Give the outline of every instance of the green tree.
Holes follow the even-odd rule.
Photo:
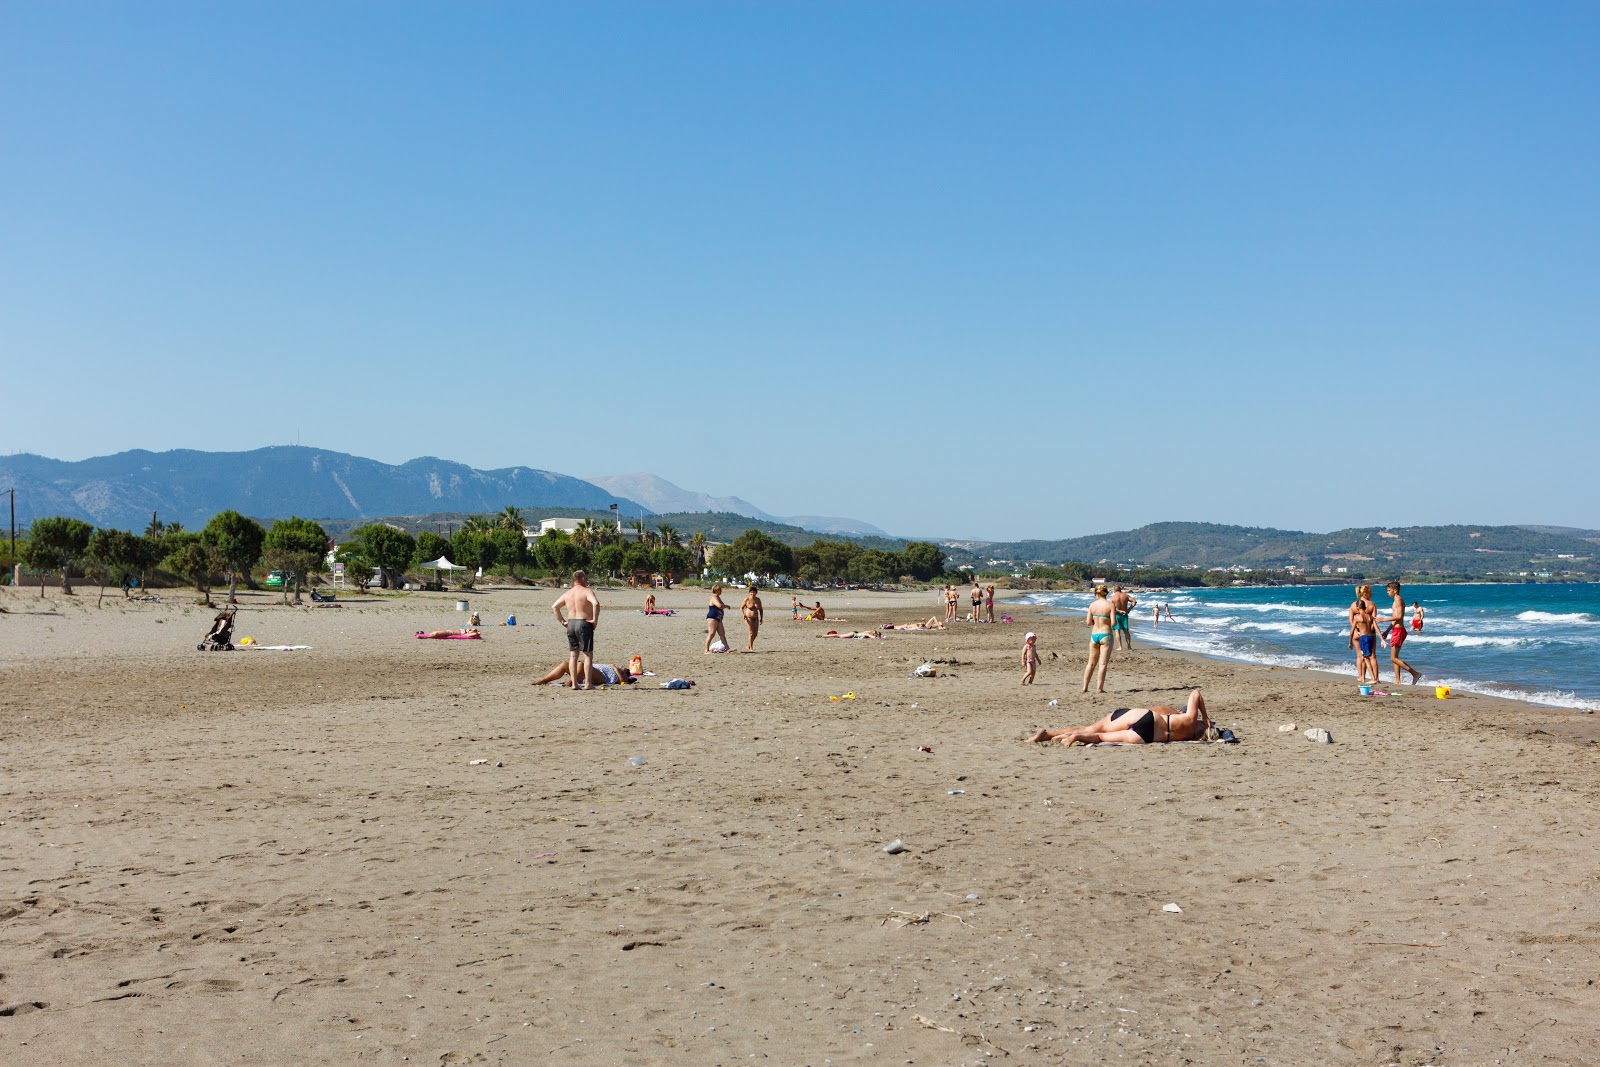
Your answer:
[[[692,555],[680,545],[664,545],[650,551],[651,563],[654,570],[666,576],[669,585],[678,577],[688,572],[692,564]]]
[[[681,534],[676,528],[668,524],[662,524],[657,529],[659,544],[666,547],[676,547],[682,544]]]
[[[728,544],[717,548],[711,559],[712,567],[732,578],[749,574],[760,576],[793,573],[795,554],[789,546],[757,530],[748,529]]]
[[[362,553],[380,570],[380,579],[384,588],[397,588],[416,551],[417,541],[409,534],[383,523],[374,523],[352,530],[352,539],[360,545]]]
[[[943,574],[946,556],[938,546],[927,542],[912,541],[907,543],[900,553],[901,563],[906,574],[918,581],[929,581]]]
[[[695,571],[697,576],[705,568],[709,545],[709,540],[704,532],[698,531],[691,536],[688,543],[694,562]]]
[[[636,542],[625,544],[623,553],[622,573],[626,575],[647,575],[653,568],[653,561],[651,555],[651,550],[641,543]]]
[[[303,582],[309,575],[322,572],[325,568],[328,540],[325,530],[313,520],[293,518],[276,520],[267,532],[264,543],[266,560],[271,567],[293,574],[295,581],[295,597],[299,598]],[[288,583],[284,584],[284,600],[288,600]]]
[[[808,582],[831,583],[847,579],[851,561],[866,550],[854,542],[833,542],[819,539],[810,545],[795,552],[798,575]]]
[[[619,542],[610,542],[599,546],[591,553],[591,565],[594,570],[612,578],[618,577],[625,572],[626,548]]]
[[[207,545],[217,550],[228,576],[229,584],[229,603],[233,601],[240,574],[251,584],[249,576],[251,570],[261,558],[266,531],[259,523],[231,509],[219,513],[212,518],[201,531],[200,537]]]
[[[448,539],[431,531],[422,531],[417,535],[414,561],[416,565],[444,557],[448,558],[454,563],[461,562],[451,557],[452,543]]]
[[[492,546],[496,563],[506,567],[509,575],[514,581],[517,577],[516,568],[527,562],[528,556],[527,542],[522,529],[499,528],[490,531],[486,536],[485,541]]]
[[[461,532],[485,534],[496,527],[496,523],[487,516],[471,516],[464,520],[461,526]]]
[[[373,570],[377,568],[377,564],[366,554],[362,545],[356,541],[351,541],[337,547],[335,551],[335,560],[343,564],[347,580],[354,582],[360,588],[365,589],[370,582]]]
[[[516,531],[519,535],[523,533],[525,528],[525,522],[519,509],[512,506],[506,506],[496,518],[495,525],[501,529]]]
[[[207,544],[200,534],[181,531],[177,533],[166,532],[160,542],[165,552],[164,565],[180,576],[189,580],[204,599],[206,606],[212,606],[209,589],[226,566],[220,551],[213,545]]]
[[[70,568],[84,558],[94,529],[89,523],[72,517],[54,516],[35,520],[30,528],[27,540],[19,553],[27,566],[40,571],[58,571],[61,576],[63,594],[71,595]],[[41,599],[44,595],[44,585],[41,581]]]
[[[462,566],[487,568],[494,565],[495,561],[494,545],[489,541],[485,532],[475,529],[470,530],[464,527],[455,533],[450,542],[450,557],[453,562]]]
[[[898,577],[900,569],[900,558],[895,554],[877,549],[866,549],[850,559],[847,565],[847,578],[856,584],[863,585],[879,586]]]
[[[554,576],[563,577],[582,566],[586,554],[574,539],[563,530],[550,529],[536,539],[533,546],[535,555],[541,567]]]
[[[114,577],[120,580],[133,576],[138,573],[144,557],[143,540],[130,532],[114,529],[95,530],[89,540],[86,550],[87,555],[101,572],[100,595],[102,600],[106,585]]]

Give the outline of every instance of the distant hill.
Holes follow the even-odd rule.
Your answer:
[[[704,493],[684,489],[657,475],[640,473],[589,478],[590,482],[610,492],[636,502],[657,513],[709,513],[738,515],[821,533],[881,537],[892,536],[873,524],[852,518],[823,516],[780,516],[769,513],[738,497],[714,497]]]
[[[489,513],[507,507],[563,506],[607,510],[612,503],[638,511],[630,502],[574,477],[523,467],[485,471],[427,456],[396,465],[309,447],[278,446],[237,453],[180,450],[158,453],[136,450],[71,463],[24,453],[0,458],[0,484],[15,485],[19,524],[48,515],[68,515],[106,526],[143,530],[154,511],[165,521],[177,520],[193,528],[229,507],[262,520],[296,515],[316,519],[359,518],[437,512]]]
[[[1352,528],[1327,534],[1203,523],[1155,523],[1138,529],[1064,540],[999,543],[956,543],[952,557],[976,562],[999,558],[1019,564],[1076,562],[1200,568],[1242,566],[1260,569],[1282,569],[1293,565],[1317,574],[1324,565],[1370,575],[1413,573],[1471,576],[1542,571],[1600,574],[1600,548],[1584,538],[1520,526],[1446,526],[1391,528]]]
[[[714,497],[704,493],[684,489],[657,475],[640,471],[639,473],[588,478],[589,482],[608,492],[635,502],[654,512],[669,513],[705,512],[738,514],[774,522],[785,521],[737,497]]]

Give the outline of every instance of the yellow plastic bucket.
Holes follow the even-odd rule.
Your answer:
[[[1451,695],[1451,689],[1447,686],[1438,686],[1435,690],[1436,698],[1442,700],[1449,699]]]

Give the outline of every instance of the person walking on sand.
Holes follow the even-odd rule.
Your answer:
[[[1376,657],[1376,609],[1370,600],[1371,585],[1356,586],[1356,599],[1349,608],[1350,633],[1347,647],[1356,649],[1358,653],[1358,682],[1365,683],[1368,679],[1369,663],[1373,683],[1379,681]]]
[[[985,587],[985,604],[986,622],[990,624],[995,624],[994,604],[995,600],[995,585],[990,584]]]
[[[1406,604],[1401,593],[1401,584],[1397,581],[1390,581],[1386,586],[1386,591],[1392,598],[1390,625],[1386,635],[1395,676],[1395,685],[1401,685],[1401,670],[1411,673],[1413,686],[1423,677],[1400,657],[1400,650],[1407,636],[1406,623]]]
[[[753,646],[761,624],[764,620],[764,609],[756,587],[752,585],[747,596],[741,604],[741,613],[748,630],[747,652],[753,651]]]
[[[1098,668],[1097,692],[1105,693],[1105,679],[1113,648],[1114,635],[1112,630],[1114,611],[1105,584],[1095,586],[1096,599],[1088,606],[1085,620],[1090,632],[1091,643],[1088,660],[1085,667],[1082,692],[1088,692],[1091,678]]]
[[[559,624],[566,628],[569,647],[568,676],[574,679],[583,679],[585,684],[573,686],[579,690],[589,689],[588,680],[593,661],[594,636],[600,610],[600,605],[593,591],[588,587],[586,572],[576,569],[572,574],[573,586],[553,603],[552,611]]]
[[[729,648],[724,626],[724,614],[728,607],[721,597],[722,585],[718,583],[713,585],[710,591],[707,614],[705,651],[708,655],[713,652],[713,644],[720,641],[725,652]]]
[[[1036,644],[1037,636],[1034,632],[1028,632],[1025,637],[1021,658],[1024,673],[1021,684],[1029,685],[1034,683],[1039,660]]]
[[[1114,612],[1113,629],[1119,647],[1131,651],[1131,631],[1130,618],[1132,609],[1137,606],[1138,601],[1123,590],[1119,583],[1110,597]]]

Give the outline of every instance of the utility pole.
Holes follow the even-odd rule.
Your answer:
[[[16,551],[15,547],[16,535],[15,512],[15,488],[8,488],[10,499],[10,558],[12,562],[12,574],[11,579],[14,584],[16,577]]]

